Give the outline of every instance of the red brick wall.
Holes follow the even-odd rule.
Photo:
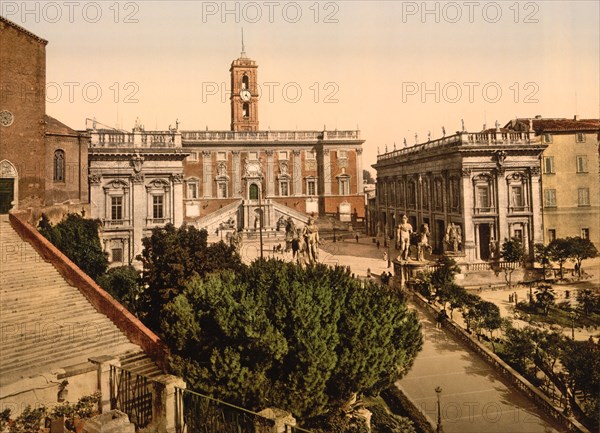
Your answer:
[[[338,212],[338,208],[339,204],[343,202],[347,202],[351,204],[352,215],[356,209],[356,213],[359,218],[364,218],[365,214],[364,203],[364,196],[333,196],[324,198],[324,209],[327,214],[334,214]]]
[[[0,110],[8,110],[14,114],[14,123],[8,127],[0,126],[0,160],[7,159],[17,167],[19,179],[19,207],[42,206],[45,194],[45,128],[44,124],[45,106],[45,41],[40,40],[0,20]]]

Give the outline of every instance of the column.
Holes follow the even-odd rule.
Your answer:
[[[212,190],[213,181],[212,170],[212,160],[210,151],[202,151],[203,161],[203,198],[212,198],[213,195]]]
[[[181,377],[166,375],[157,381],[153,381],[154,386],[152,391],[153,395],[152,424],[156,432],[174,433],[176,430],[176,403],[175,405],[176,392],[175,388],[186,389],[186,384]]]
[[[363,179],[362,156],[362,148],[356,148],[356,158],[357,180],[357,194],[362,194],[364,190],[363,184],[364,180]]]
[[[504,176],[504,171],[496,169],[495,174],[497,191],[497,195],[494,199],[498,214],[498,224],[499,238],[498,240],[501,244],[505,238],[510,239],[510,232],[507,225],[507,212],[508,204],[510,203],[508,193],[508,188],[506,180]]]
[[[543,230],[541,194],[540,173],[539,167],[532,167],[530,170],[530,182],[531,186],[530,197],[530,203],[532,215],[531,221],[532,231],[532,241],[533,245],[543,242]]]
[[[298,196],[302,194],[302,169],[301,154],[300,150],[292,150],[293,156],[293,195]]]
[[[464,228],[463,232],[464,236],[464,248],[468,259],[474,259],[473,250],[476,249],[476,242],[475,238],[476,228],[473,222],[473,211],[474,205],[473,198],[473,183],[471,177],[471,169],[467,168],[462,168],[461,188],[462,192],[461,196],[462,200],[462,207],[464,218]],[[476,252],[475,257],[479,254]]]
[[[180,227],[183,223],[183,174],[176,174],[172,176],[172,190],[173,188],[171,211],[172,209],[172,220],[175,227]]]
[[[267,160],[267,165],[266,169],[267,177],[266,181],[267,191],[267,197],[275,196],[275,184],[274,165],[273,150],[266,150]]]
[[[232,151],[233,167],[232,171],[233,183],[233,192],[232,196],[236,198],[241,197],[241,173],[240,156],[240,152],[241,151],[237,150]]]
[[[331,168],[330,149],[323,149],[323,174],[324,180],[323,178],[324,192],[323,190],[324,195],[331,195],[331,181],[332,183],[331,174]]]
[[[111,410],[110,397],[110,367],[113,365],[120,367],[120,360],[112,356],[106,355],[88,359],[92,364],[96,365],[97,371],[97,389],[101,394],[101,398],[99,404],[99,408],[102,413],[105,413]]]

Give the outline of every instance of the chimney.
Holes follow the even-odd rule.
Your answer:
[[[574,115],[574,120],[577,121],[579,120],[579,116],[578,115]]]
[[[541,115],[537,115],[536,114],[535,119],[540,119],[543,117]]]

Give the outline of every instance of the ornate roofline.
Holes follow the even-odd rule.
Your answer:
[[[24,28],[15,23],[0,15],[0,22],[2,22],[31,37],[44,45],[48,45],[48,41],[38,36]]]

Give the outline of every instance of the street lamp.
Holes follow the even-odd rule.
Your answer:
[[[442,390],[443,389],[439,386],[435,388],[435,391],[437,395],[437,420],[436,433],[443,433],[443,429],[441,421],[441,404],[440,399]]]

